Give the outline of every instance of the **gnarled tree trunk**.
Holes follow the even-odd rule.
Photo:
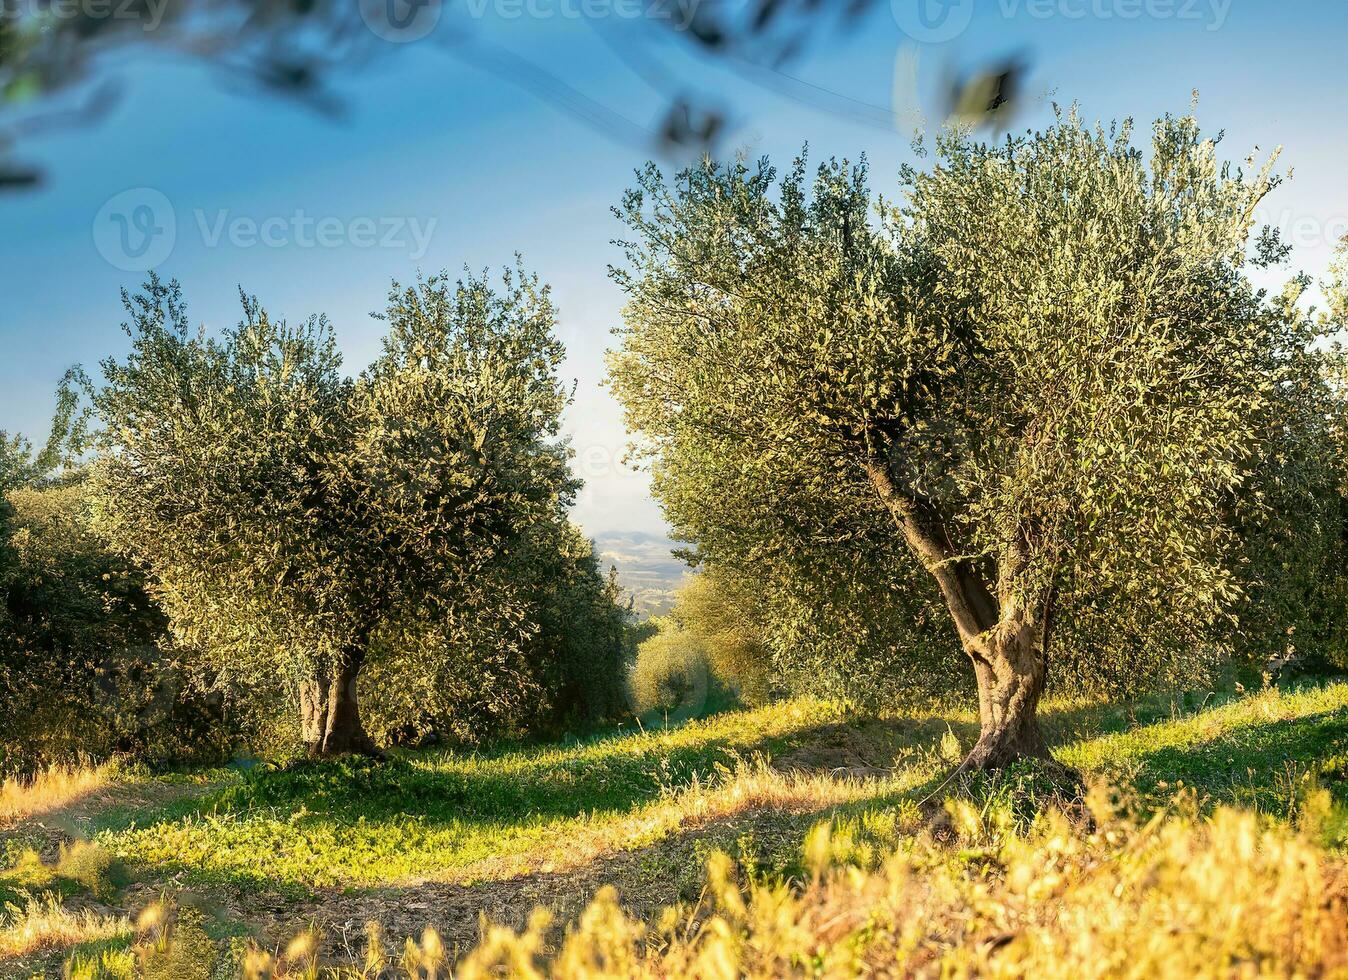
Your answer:
[[[964,644],[973,664],[978,691],[980,715],[980,737],[966,759],[969,768],[997,769],[1024,758],[1051,760],[1052,756],[1039,727],[1037,709],[1044,686],[1047,666],[1041,629],[1027,624],[1011,622],[996,625],[980,640]]]
[[[1025,758],[1053,760],[1038,723],[1037,710],[1046,679],[1051,597],[1028,605],[1017,596],[1015,577],[1022,567],[1023,553],[1014,546],[1002,560],[993,584],[954,544],[944,516],[933,503],[896,485],[887,466],[878,462],[867,467],[874,486],[911,547],[941,589],[964,648],[973,665],[980,707],[980,737],[963,764],[963,768],[998,769]]]
[[[357,697],[357,678],[364,659],[362,653],[350,652],[334,670],[317,672],[301,681],[299,690],[302,739],[310,758],[329,757],[345,754],[380,755],[379,750],[365,731],[361,722]]]

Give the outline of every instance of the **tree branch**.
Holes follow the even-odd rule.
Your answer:
[[[977,638],[995,626],[1000,619],[998,603],[970,560],[957,552],[935,505],[918,494],[900,489],[893,479],[888,467],[878,460],[866,463],[868,475],[880,498],[902,532],[906,541],[941,589],[966,649],[971,656],[982,658]]]

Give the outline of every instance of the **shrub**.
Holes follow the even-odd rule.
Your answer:
[[[67,847],[62,847],[55,870],[58,875],[80,885],[97,898],[105,899],[116,893],[127,881],[126,871],[113,854],[98,845],[82,841],[77,841]]]
[[[591,542],[573,524],[560,522],[535,529],[504,585],[520,604],[514,627],[518,641],[500,643],[501,625],[488,609],[479,629],[468,629],[465,622],[437,637],[435,655],[425,656],[425,639],[401,647],[393,636],[366,669],[361,688],[367,730],[378,740],[406,742],[433,732],[458,743],[478,743],[491,738],[554,734],[566,729],[587,729],[619,716],[625,707],[624,674],[627,612],[620,602],[617,584],[601,576]]]
[[[174,645],[164,616],[149,597],[142,572],[112,552],[90,524],[90,503],[83,479],[77,473],[62,480],[14,488],[7,495],[9,530],[3,576],[6,586],[0,620],[0,752],[4,770],[26,773],[53,762],[84,756],[105,758],[116,752],[163,760],[222,755],[229,741],[222,727],[221,704],[192,683],[188,666],[193,654]]]
[[[670,615],[681,630],[696,638],[704,651],[710,669],[716,678],[733,689],[740,700],[749,705],[763,704],[771,698],[776,684],[770,652],[755,614],[755,602],[752,592],[721,569],[711,569],[691,578],[680,590]]]
[[[666,621],[658,633],[640,645],[629,679],[632,708],[639,715],[662,714],[674,721],[700,716],[707,708],[712,685],[712,676],[705,647],[699,638]]]

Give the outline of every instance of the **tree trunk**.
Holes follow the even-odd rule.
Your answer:
[[[1037,711],[1047,672],[1048,638],[1052,607],[1051,594],[1027,604],[1018,594],[1016,576],[1024,567],[1026,549],[1021,540],[1012,543],[994,571],[972,561],[959,548],[943,512],[934,502],[896,484],[887,465],[874,461],[867,470],[878,493],[914,552],[940,588],[963,646],[972,663],[977,684],[980,713],[980,737],[962,765],[964,769],[998,769],[1022,759],[1053,760],[1038,724]]]
[[[357,679],[364,655],[350,652],[336,669],[316,673],[300,682],[301,732],[307,753],[311,758],[330,757],[346,754],[381,755],[361,723],[357,698]]]
[[[966,769],[998,769],[1022,759],[1052,760],[1052,756],[1038,724],[1037,707],[1044,687],[1046,668],[1041,630],[1027,624],[1002,623],[990,630],[984,642],[966,645],[973,663],[978,690],[981,734],[965,761]]]

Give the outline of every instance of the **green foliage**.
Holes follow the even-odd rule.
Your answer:
[[[171,926],[158,941],[141,952],[139,977],[145,980],[208,980],[215,975],[214,970],[219,954],[216,944],[202,927],[200,914],[192,910],[179,909]]]
[[[624,672],[626,614],[615,582],[601,577],[592,544],[573,524],[559,523],[541,525],[519,544],[519,559],[508,566],[502,591],[506,596],[517,590],[529,598],[527,633],[517,646],[503,645],[489,628],[473,642],[467,637],[436,639],[447,645],[427,658],[425,643],[388,644],[371,663],[362,682],[370,732],[385,741],[409,741],[432,732],[469,745],[486,739],[590,728],[620,714],[625,707]]]
[[[30,848],[24,848],[15,855],[5,855],[5,859],[0,865],[0,909],[8,913],[9,909],[21,907],[26,898],[36,894],[57,893],[71,889],[62,887],[64,883],[58,881],[53,869],[43,863],[38,852]]]
[[[699,716],[706,710],[714,680],[706,649],[700,637],[690,634],[672,623],[663,623],[658,633],[640,644],[629,677],[629,686],[632,709],[638,714],[657,719],[680,721]]]
[[[128,884],[129,879],[123,864],[104,847],[84,841],[62,846],[55,864],[44,864],[36,850],[26,849],[14,859],[0,866],[0,913],[8,906],[20,906],[27,897],[64,897],[83,891],[102,901],[108,901]]]
[[[72,980],[138,980],[135,955],[129,947],[129,941],[123,939],[82,944],[69,957],[64,967],[65,974]]]
[[[30,770],[50,762],[84,756],[104,758],[117,751],[162,761],[216,756],[228,745],[218,704],[189,682],[190,651],[177,650],[168,634],[166,620],[149,596],[143,574],[109,548],[92,526],[87,485],[77,472],[63,479],[12,489],[4,499],[8,516],[5,602],[0,605],[0,747],[7,770]]]
[[[539,599],[539,626],[533,660],[541,664],[551,726],[589,729],[602,722],[618,717],[626,707],[623,677],[629,650],[628,627],[631,616],[614,571],[603,577],[593,543],[570,523],[556,529],[556,542],[541,550],[533,567]]]
[[[651,166],[619,209],[635,236],[617,280],[629,295],[620,349],[610,359],[614,387],[651,463],[655,491],[672,523],[708,567],[763,584],[759,619],[775,660],[801,676],[895,677],[933,691],[957,687],[956,637],[978,662],[1001,663],[1003,643],[1026,643],[1066,690],[1135,689],[1202,674],[1233,642],[1266,649],[1269,634],[1250,606],[1271,607],[1289,561],[1267,553],[1324,532],[1312,521],[1262,543],[1251,529],[1276,524],[1321,484],[1325,440],[1300,428],[1324,406],[1322,324],[1249,283],[1247,248],[1255,206],[1277,182],[1270,162],[1249,172],[1225,164],[1190,116],[1157,121],[1148,156],[1134,145],[1132,126],[1089,127],[1072,110],[1048,129],[988,146],[955,131],[941,138],[930,170],[904,169],[899,204],[872,202],[865,168],[829,162],[811,180],[801,159],[781,180],[769,164],[706,162],[668,182]]]
[[[775,669],[756,614],[761,597],[754,593],[752,584],[727,574],[723,569],[711,569],[691,578],[678,592],[670,615],[649,620],[652,635],[641,640],[628,676],[629,696],[633,710],[640,715],[681,720],[724,707],[733,700],[752,705],[768,703],[774,693]]]
[[[1348,748],[1348,685],[1341,682],[1321,686],[1303,685],[1284,691],[1274,687],[1246,697],[1209,702],[1205,709],[1080,740],[1060,753],[1063,762],[1089,772],[1097,772],[1117,782],[1127,781],[1143,805],[1157,805],[1182,785],[1203,795],[1279,816],[1287,815],[1307,789],[1317,782],[1329,789],[1339,803],[1348,803],[1348,783],[1335,775]]]
[[[355,679],[368,662],[372,668],[362,690],[384,706],[372,714],[381,733],[439,724],[477,736],[530,721],[548,701],[549,685],[577,680],[549,675],[555,658],[586,680],[606,654],[613,617],[598,598],[603,587],[564,518],[576,488],[557,430],[568,396],[556,373],[563,356],[549,292],[533,277],[509,270],[498,287],[476,277],[452,284],[440,275],[392,290],[384,315],[388,330],[381,356],[356,379],[344,377],[332,330],[321,316],[294,327],[271,319],[254,298],[243,297],[244,320],[217,338],[190,329],[178,287],[151,278],[141,296],[126,297],[131,353],[103,363],[104,384],[90,387],[100,453],[93,472],[100,529],[150,572],[150,587],[180,641],[210,655],[217,688],[267,691],[279,683],[302,702],[305,743],[326,752],[335,729],[345,728],[341,749],[368,745],[354,708]],[[615,697],[598,683],[565,697],[559,710],[602,717]],[[584,642],[561,634],[558,618],[581,605],[594,615],[565,626],[594,629]]]
[[[1050,764],[1031,759],[1021,761],[999,772],[964,772],[949,788],[952,799],[947,799],[947,809],[955,798],[975,808],[984,824],[997,827],[1003,832],[1013,829],[1021,833],[1028,832],[1038,818],[1051,807],[1068,812],[1082,812],[1081,786],[1064,786],[1060,773]]]
[[[670,616],[681,632],[694,636],[704,652],[709,668],[716,679],[734,691],[739,700],[751,705],[766,703],[772,697],[774,686],[773,666],[757,613],[757,598],[748,586],[722,571],[711,569],[691,578],[680,590]]]

